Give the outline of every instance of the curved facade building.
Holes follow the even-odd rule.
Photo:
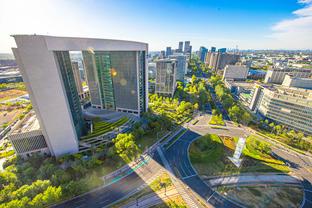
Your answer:
[[[106,109],[126,112],[135,114],[139,116],[147,110],[147,73],[146,56],[149,46],[145,43],[129,41],[85,38],[59,37],[36,35],[13,35],[16,43],[17,47],[12,49],[28,91],[44,137],[51,154],[55,156],[59,156],[64,154],[77,152],[79,139],[84,130],[84,127],[77,87],[70,58],[69,51],[82,51],[88,83],[90,90],[91,103],[95,107]]]

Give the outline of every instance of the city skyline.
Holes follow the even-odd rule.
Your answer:
[[[119,39],[141,41],[149,43],[149,51],[164,50],[167,45],[178,49],[178,42],[187,40],[191,41],[194,51],[199,49],[202,45],[208,47],[214,46],[219,47],[246,49],[312,49],[311,39],[312,35],[312,0],[286,0],[247,2],[249,1],[230,1],[226,0],[218,1],[170,1],[144,2],[135,0],[131,1],[113,1],[107,0],[103,2],[95,1],[40,1],[34,0],[26,2],[15,0],[2,2],[4,12],[0,13],[0,23],[4,31],[0,34],[0,53],[10,52],[10,48],[15,46],[14,41],[9,35],[16,34],[34,34],[68,36],[92,37],[110,39]],[[12,11],[20,15],[12,15]]]

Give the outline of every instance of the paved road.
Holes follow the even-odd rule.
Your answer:
[[[150,180],[157,176],[158,172],[161,171],[161,167],[158,163],[151,159],[147,164],[143,166],[136,171],[114,183],[110,185],[77,197],[65,202],[51,207],[58,208],[86,208],[84,207],[100,208],[105,207],[114,202],[132,193],[136,190],[147,184],[147,180]],[[159,156],[155,153],[156,160]]]
[[[179,138],[176,142],[167,149],[164,148],[164,152],[166,157],[174,171],[177,176],[194,191],[206,200],[211,204],[216,207],[228,207],[235,208],[240,206],[222,197],[211,189],[209,186],[202,181],[193,168],[189,160],[188,153],[189,144],[201,135],[191,131],[187,131],[184,135]]]
[[[209,84],[207,87],[207,88],[209,91],[211,95],[212,99],[214,102],[216,106],[222,114],[223,119],[228,121],[232,121],[231,120],[228,115],[228,114],[224,108],[222,104],[217,98],[215,91],[211,85]]]

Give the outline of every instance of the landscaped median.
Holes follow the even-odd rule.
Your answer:
[[[282,173],[289,172],[289,167],[283,162],[279,160],[274,159],[270,154],[271,150],[268,144],[260,141],[252,136],[248,137],[246,141],[246,145],[243,152],[243,161],[241,167],[237,168],[228,158],[228,156],[232,156],[234,152],[237,140],[237,138],[224,137],[220,137],[212,134],[208,134],[200,138],[192,143],[190,147],[190,158],[192,163],[194,167],[200,175],[208,177],[210,176],[227,175],[243,173],[249,173],[278,172]]]
[[[102,135],[111,131],[120,126],[124,124],[128,121],[128,118],[126,117],[124,117],[113,123],[106,122],[101,120],[102,119],[97,118],[92,121],[93,127],[93,129],[92,133],[90,132],[85,136],[81,137],[81,140],[83,140],[98,136]]]
[[[219,125],[224,126],[225,124],[224,120],[223,122],[222,114],[218,115],[212,115],[212,116],[209,122],[210,125]]]
[[[186,204],[175,188],[169,176],[166,172],[164,172],[154,180],[145,188],[140,191],[134,195],[127,198],[127,199],[123,200],[112,206],[113,208],[126,207],[136,206],[136,204],[144,206],[143,204],[158,204],[154,207],[172,207],[172,208],[176,207],[187,208]]]

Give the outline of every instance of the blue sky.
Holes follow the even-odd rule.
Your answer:
[[[2,9],[0,16],[1,31],[0,36],[0,52],[9,52],[14,43],[13,39],[8,35],[13,34],[44,34],[62,36],[72,36],[123,39],[141,41],[149,43],[150,50],[160,50],[168,46],[176,48],[179,40],[190,40],[194,49],[198,49],[201,45],[209,47],[213,46],[220,47],[235,48],[237,44],[240,49],[312,49],[312,0],[177,0],[97,0],[68,0],[64,1],[58,0],[1,0],[0,5]]]

